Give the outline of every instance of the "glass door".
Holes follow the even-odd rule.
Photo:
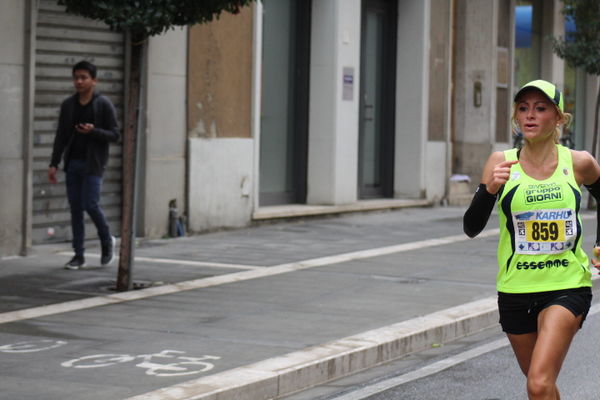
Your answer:
[[[260,147],[260,189],[259,202],[261,206],[292,203],[304,203],[306,196],[306,178],[308,114],[308,86],[310,27],[310,1],[302,0],[263,0],[263,28],[262,93]]]
[[[361,79],[359,145],[358,192],[360,198],[393,197],[394,119],[396,32],[396,12],[395,1],[377,0],[364,0],[363,5],[363,12],[361,50]]]

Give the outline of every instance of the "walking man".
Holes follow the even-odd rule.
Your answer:
[[[66,186],[71,215],[73,258],[65,265],[66,269],[76,270],[85,267],[84,246],[85,232],[84,211],[88,213],[96,227],[101,244],[102,253],[100,262],[103,267],[114,260],[115,239],[111,234],[104,214],[99,204],[103,175],[108,159],[109,143],[118,141],[119,137],[115,107],[109,99],[95,91],[97,71],[96,66],[86,60],[73,65],[72,72],[73,83],[76,93],[64,100],[61,107],[48,174],[49,183],[57,183],[57,169],[62,157],[66,174]]]

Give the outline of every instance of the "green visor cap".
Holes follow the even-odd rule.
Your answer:
[[[564,112],[564,99],[561,91],[557,89],[555,85],[551,83],[544,80],[534,80],[524,85],[516,94],[514,98],[514,102],[516,102],[520,95],[527,90],[532,88],[536,89],[540,91],[552,102],[559,108],[561,112]]]

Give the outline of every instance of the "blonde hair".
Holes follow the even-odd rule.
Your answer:
[[[562,131],[561,127],[563,126],[567,128],[570,127],[573,118],[572,114],[561,111],[554,103],[550,102],[554,107],[559,117],[559,119],[564,122],[557,124],[554,130],[554,142],[558,144]],[[517,107],[518,102],[513,102],[513,110],[511,120],[511,126],[513,134],[519,131],[520,128],[516,119]]]

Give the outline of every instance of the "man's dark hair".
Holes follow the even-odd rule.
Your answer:
[[[74,65],[72,69],[72,73],[74,74],[76,70],[87,70],[92,78],[95,79],[96,77],[97,71],[97,67],[93,64],[87,61],[80,61]]]

